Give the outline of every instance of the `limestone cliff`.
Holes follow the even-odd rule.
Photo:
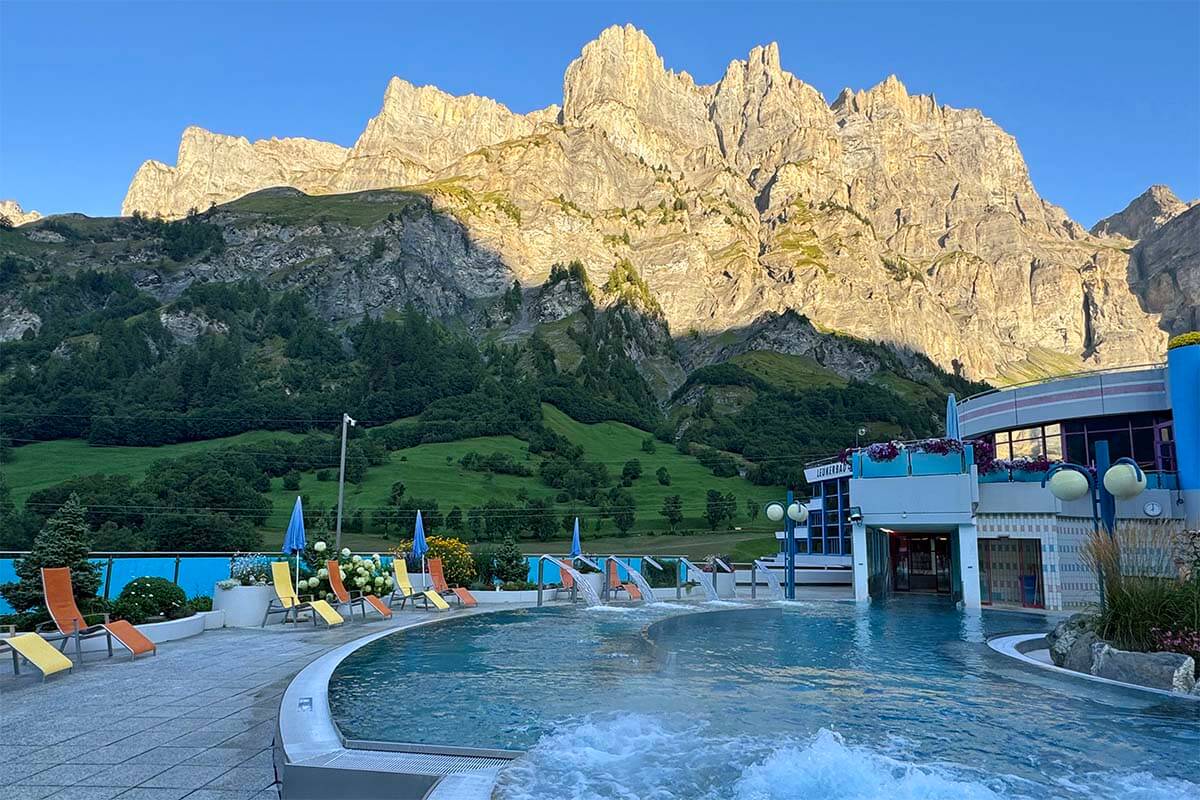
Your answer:
[[[429,198],[433,209],[456,219],[470,233],[473,267],[460,275],[448,264],[434,285],[455,288],[454,296],[476,296],[513,280],[540,284],[554,263],[580,259],[594,282],[602,284],[615,263],[628,260],[644,278],[675,333],[719,334],[797,309],[819,327],[917,350],[968,376],[1000,380],[1037,374],[1030,353],[1051,353],[1057,369],[1150,361],[1160,357],[1166,340],[1156,311],[1146,311],[1129,287],[1130,257],[1123,242],[1093,236],[1036,193],[1016,141],[980,112],[946,107],[931,96],[911,95],[894,75],[869,90],[845,90],[830,104],[812,87],[783,70],[776,45],[756,48],[712,85],[698,85],[688,73],[669,70],[644,32],[614,25],[589,44],[565,71],[562,104],[522,116],[485,97],[458,97],[393,78],[378,114],[351,148],[297,139],[254,142],[188,129],[175,168],[148,161],[134,178],[123,208],[172,217],[266,187],[285,184],[315,194],[404,186]]]
[[[1200,329],[1200,205],[1193,205],[1144,237],[1134,249],[1130,267],[1132,285],[1149,311],[1162,314],[1164,326],[1172,335]]]
[[[36,220],[42,218],[41,214],[35,210],[25,211],[17,201],[8,199],[0,200],[0,215],[6,218],[15,226],[19,226]]]

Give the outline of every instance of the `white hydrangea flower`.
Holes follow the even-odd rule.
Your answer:
[[[343,548],[341,551],[341,556],[347,558],[351,556],[351,550],[348,548]]]
[[[354,555],[351,559],[353,563],[360,563],[362,560],[361,556],[357,555]]]
[[[323,579],[328,577],[329,573],[327,568],[321,568],[318,572],[318,577]]]
[[[319,553],[324,552],[327,548],[326,542],[322,541],[317,541],[314,545],[314,550]]]

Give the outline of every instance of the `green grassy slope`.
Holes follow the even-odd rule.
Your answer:
[[[23,504],[30,494],[74,477],[96,474],[127,475],[138,477],[144,475],[154,462],[236,445],[246,445],[270,439],[292,439],[301,438],[298,434],[268,431],[255,431],[228,437],[156,447],[92,446],[81,440],[57,440],[13,449],[11,462],[1,466],[16,504]]]
[[[777,494],[768,487],[755,486],[742,478],[717,478],[694,457],[681,455],[671,446],[658,442],[655,453],[642,452],[641,444],[650,434],[619,422],[584,424],[570,418],[552,406],[542,405],[546,426],[583,448],[586,460],[604,462],[612,475],[618,476],[626,460],[636,457],[642,464],[643,474],[629,489],[638,504],[634,535],[668,530],[665,521],[658,513],[666,496],[680,494],[686,517],[680,528],[708,532],[704,516],[707,490],[711,488],[738,496],[738,510],[732,527],[746,527],[746,532],[731,531],[728,523],[721,526],[727,533],[761,537],[765,529],[761,514],[753,523],[746,514],[745,503],[750,498],[760,507]],[[553,497],[555,492],[538,478],[488,474],[466,470],[457,461],[471,449],[482,454],[504,452],[535,470],[541,458],[528,458],[525,441],[503,435],[425,445],[393,452],[389,464],[370,468],[361,485],[347,485],[345,507],[349,510],[363,508],[367,513],[385,504],[393,481],[403,481],[408,495],[436,499],[443,513],[458,505],[464,512],[491,499],[514,501],[517,491],[524,488],[530,497]],[[336,502],[336,482],[317,482],[314,473],[304,473],[299,493],[324,507]],[[274,480],[271,495],[274,505],[273,523],[286,526],[286,517],[297,492],[284,490],[280,479]],[[613,522],[607,520],[597,531],[593,508],[576,505],[585,523],[585,534],[615,536]],[[671,486],[659,485],[654,473],[661,465],[670,472]],[[379,538],[365,536],[352,539],[378,546]],[[557,512],[566,514],[571,505],[556,506]]]
[[[760,507],[778,493],[740,478],[717,478],[694,457],[682,455],[672,446],[657,442],[654,454],[641,451],[642,443],[651,434],[621,423],[582,424],[550,406],[543,405],[546,426],[582,447],[588,460],[603,462],[616,479],[627,459],[638,458],[644,473],[629,489],[638,504],[633,536],[618,539],[611,520],[598,527],[593,508],[578,505],[586,539],[612,538],[608,549],[697,555],[729,551],[746,542],[757,541],[751,549],[771,552],[770,527],[760,514],[753,522],[745,511],[747,498]],[[393,452],[387,464],[371,467],[360,484],[346,484],[346,513],[362,508],[366,514],[386,504],[393,482],[402,481],[409,496],[436,499],[443,513],[457,505],[465,511],[493,499],[515,502],[518,491],[524,489],[530,497],[553,497],[556,493],[537,478],[466,471],[457,461],[470,450],[485,454],[503,451],[535,471],[541,458],[529,456],[525,442],[509,435],[429,444]],[[275,438],[297,438],[297,434],[257,431],[232,437],[160,447],[91,447],[79,440],[54,441],[15,449],[14,460],[2,467],[16,502],[21,504],[33,492],[73,477],[98,473],[142,476],[156,460]],[[300,490],[285,490],[279,478],[273,480],[270,495],[274,510],[264,532],[264,543],[285,528],[296,493],[305,496],[310,504],[329,508],[337,501],[337,481],[317,481],[315,472],[302,473]],[[709,488],[738,496],[736,518],[713,534],[704,519],[706,493]],[[658,536],[668,528],[658,512],[665,496],[680,494],[686,517],[680,528],[696,532],[689,536]],[[389,543],[375,536],[347,534],[346,541],[353,547],[378,550]],[[671,474],[671,486],[660,486],[654,474],[661,465]],[[570,507],[564,504],[555,510],[564,515]]]

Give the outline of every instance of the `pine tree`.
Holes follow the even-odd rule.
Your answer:
[[[18,613],[43,605],[43,593],[40,569],[44,567],[69,567],[76,601],[83,606],[94,597],[101,581],[99,567],[88,560],[91,532],[85,520],[85,510],[73,492],[68,499],[48,520],[37,536],[29,555],[17,562],[14,569],[20,581],[0,586],[0,593]]]
[[[512,536],[506,536],[496,552],[494,570],[497,577],[504,583],[528,580],[529,570],[527,560]]]

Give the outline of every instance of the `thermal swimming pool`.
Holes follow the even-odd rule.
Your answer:
[[[786,798],[1200,798],[1200,704],[1087,682],[1026,667],[988,649],[983,638],[997,633],[1045,630],[1044,617],[998,612],[971,615],[919,598],[905,598],[884,608],[832,603],[694,609],[672,604],[626,608],[514,610],[481,615],[386,636],[358,650],[339,666],[329,685],[334,720],[348,739],[527,750],[501,773],[497,798],[735,798],[759,800]]]

